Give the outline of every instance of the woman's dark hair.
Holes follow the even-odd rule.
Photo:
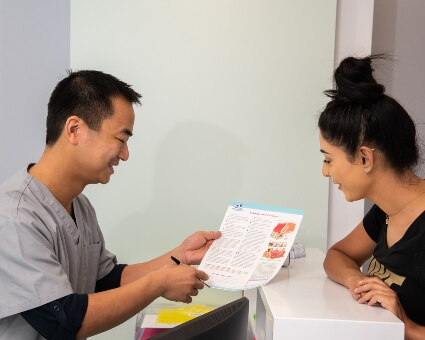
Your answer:
[[[412,119],[402,106],[394,99],[384,93],[385,89],[383,85],[377,83],[373,76],[372,60],[387,58],[383,55],[376,55],[363,58],[348,57],[342,61],[334,73],[334,81],[335,89],[324,91],[331,100],[319,116],[318,125],[323,138],[331,144],[343,148],[347,154],[349,160],[353,160],[359,148],[363,145],[379,150],[384,156],[389,166],[399,173],[412,168],[417,164],[419,157],[415,125]]]
[[[140,104],[141,95],[133,90],[130,85],[125,83],[113,76],[99,71],[87,70],[74,72],[69,70],[68,76],[59,82],[56,86],[51,95],[48,105],[46,140],[46,145],[52,145],[58,140],[66,121],[69,117],[74,115],[83,119],[90,129],[98,131],[104,119],[113,115],[112,98],[119,95],[133,104]]]

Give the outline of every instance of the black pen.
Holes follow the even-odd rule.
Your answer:
[[[181,261],[180,263],[180,260],[179,260],[173,256],[171,256],[171,259],[178,265],[180,265]],[[199,280],[205,284],[209,289],[211,287],[204,281],[200,279]]]

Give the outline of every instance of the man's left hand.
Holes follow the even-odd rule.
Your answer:
[[[193,265],[199,264],[214,240],[219,238],[221,235],[221,231],[212,231],[208,232],[202,231],[198,231],[185,239],[181,245],[181,250],[182,250],[185,261],[186,264]]]

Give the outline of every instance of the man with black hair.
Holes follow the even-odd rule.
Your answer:
[[[221,236],[219,232],[198,232],[185,239],[182,244],[169,252],[148,262],[131,265],[118,264],[115,255],[106,249],[104,239],[96,218],[95,210],[82,192],[87,184],[108,183],[120,161],[127,161],[129,154],[127,142],[132,135],[135,116],[132,104],[140,104],[140,95],[127,84],[111,75],[96,71],[71,72],[55,86],[48,105],[46,147],[39,161],[24,168],[0,186],[0,255],[0,339],[81,339],[103,332],[120,324],[134,315],[158,297],[189,303],[204,285],[202,281],[208,278],[207,274],[190,266],[176,266],[170,259],[171,254],[186,264],[198,264],[213,240]]]

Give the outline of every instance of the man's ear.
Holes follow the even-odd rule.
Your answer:
[[[367,146],[361,146],[359,150],[359,155],[361,162],[361,166],[362,164],[365,173],[368,173],[372,171],[374,164],[374,149]]]
[[[67,120],[65,124],[64,131],[68,140],[72,143],[72,144],[77,145],[80,137],[82,128],[83,122],[80,117],[74,116],[70,116]]]

